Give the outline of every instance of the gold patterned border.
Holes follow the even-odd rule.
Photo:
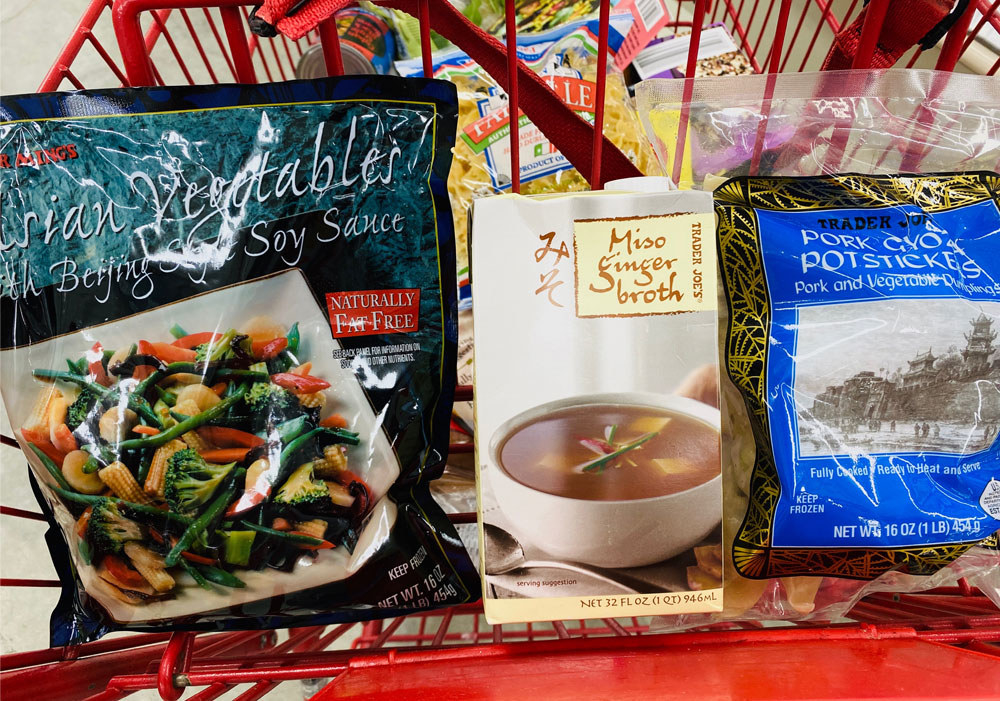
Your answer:
[[[729,180],[714,192],[720,262],[724,292],[730,312],[725,343],[726,372],[744,397],[755,445],[755,461],[749,487],[752,496],[733,546],[733,561],[738,573],[747,578],[817,575],[870,579],[897,568],[912,574],[928,574],[945,567],[977,542],[893,549],[777,548],[771,545],[773,523],[781,488],[771,447],[766,397],[766,369],[770,324],[770,304],[760,244],[760,233],[755,209],[782,210],[810,210],[896,206],[901,202],[912,203],[931,213],[991,200],[1000,204],[1000,174],[985,172],[954,175],[885,176],[845,175],[805,178],[741,177]],[[997,535],[979,543],[996,547]]]

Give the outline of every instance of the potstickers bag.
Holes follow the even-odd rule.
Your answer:
[[[725,480],[727,557],[726,608],[729,615],[769,618],[819,613],[823,617],[841,616],[856,598],[871,591],[927,588],[968,573],[994,593],[998,560],[993,533],[1000,527],[1000,356],[996,342],[1000,323],[1000,210],[1000,175],[985,172],[956,175],[896,176],[849,175],[805,178],[737,178],[724,183],[715,193],[726,324],[723,333],[723,460]],[[958,559],[979,542],[976,552]]]
[[[457,109],[454,86],[438,81],[353,77],[267,85],[96,91],[4,98],[0,111],[3,265],[2,392],[8,415],[38,483],[37,492],[52,525],[48,542],[67,590],[53,618],[52,644],[84,641],[114,630],[253,628],[357,620],[470,601],[478,589],[474,571],[451,525],[428,495],[428,482],[440,475],[448,444],[456,345],[454,244],[446,189]]]

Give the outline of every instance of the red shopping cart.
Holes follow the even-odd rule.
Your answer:
[[[263,632],[136,634],[70,647],[11,653],[0,658],[5,698],[122,698],[141,690],[155,689],[164,698],[209,699],[236,694],[239,699],[258,699],[285,681],[330,680],[315,698],[487,698],[529,693],[541,698],[662,695],[802,697],[1000,696],[1000,611],[984,596],[961,580],[957,586],[919,594],[873,594],[856,605],[845,622],[774,628],[755,622],[733,623],[681,634],[651,635],[648,619],[613,619],[496,626],[486,625],[477,604],[383,621]],[[256,37],[247,31],[249,3],[237,0],[93,0],[40,86],[41,91],[73,88],[291,79],[306,49],[321,42],[331,74],[341,71],[336,27],[330,19],[300,40]],[[880,41],[890,0],[782,0],[670,0],[671,28],[692,33],[686,74],[692,76],[703,25],[724,22],[757,72],[818,69],[828,55],[862,69],[888,59]],[[939,28],[940,40],[891,57],[902,65],[997,74],[1000,0],[963,1]],[[107,69],[100,84],[84,85],[75,66],[85,59]],[[26,587],[58,587],[50,580],[5,578],[5,595],[15,597]],[[591,183],[601,183],[602,141],[596,138],[589,157]],[[38,512],[3,505],[3,518],[45,520]],[[424,46],[429,46],[429,0],[418,0]],[[600,134],[604,102],[598,97],[595,133]],[[836,46],[851,26],[857,30],[851,44]],[[453,514],[455,523],[475,522],[475,514]],[[457,400],[471,399],[471,387],[458,387]],[[518,102],[516,78],[508,88],[513,102]],[[603,26],[609,21],[606,2],[602,4]],[[508,68],[517,63],[510,51]]]

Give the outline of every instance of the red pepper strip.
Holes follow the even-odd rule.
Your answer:
[[[322,541],[318,544],[296,543],[297,548],[311,550],[316,550],[331,549],[335,547],[335,544],[322,539],[317,539]],[[306,536],[307,537],[316,538],[316,536],[302,531],[291,530],[286,532],[292,535]]]
[[[226,517],[231,517],[252,509],[266,499],[270,490],[266,492],[262,492],[252,489],[243,493],[238,500],[232,503],[227,510],[225,514]]]
[[[39,431],[22,428],[21,433],[25,440],[39,448],[43,453],[57,464],[61,466],[66,456],[66,454],[56,448],[49,439],[49,438]]]
[[[170,345],[178,348],[187,349],[193,349],[197,346],[207,343],[213,342],[221,338],[224,334],[212,332],[200,332],[198,333],[190,334],[174,341]]]
[[[88,361],[88,370],[90,374],[94,376],[96,383],[106,387],[111,386],[112,380],[107,374],[103,364],[103,349],[100,342],[96,342],[91,350],[93,353],[93,360]]]
[[[149,531],[151,538],[158,543],[161,544],[166,543],[164,538],[155,528],[150,528]]]
[[[348,424],[347,420],[341,414],[333,414],[320,421],[319,426],[326,428],[347,428]]]
[[[197,429],[197,433],[208,442],[221,448],[253,448],[264,444],[266,440],[253,434],[233,428],[218,426],[203,426]]]
[[[309,375],[299,375],[288,373],[278,373],[271,376],[271,381],[276,384],[286,389],[292,390],[304,393],[314,393],[331,387],[330,383],[325,380]]]
[[[112,576],[122,584],[136,586],[145,586],[147,583],[144,577],[138,572],[132,569],[119,557],[112,555],[106,555],[103,560],[103,564]]]
[[[199,453],[202,458],[209,462],[222,464],[225,463],[242,461],[250,450],[247,446],[243,448],[231,448],[199,451]]]
[[[216,395],[221,396],[228,386],[228,382],[221,382],[212,386],[211,389]]]
[[[275,357],[288,347],[288,341],[286,337],[280,337],[265,341],[252,341],[251,348],[254,357],[263,360],[268,360]]]
[[[178,362],[191,362],[195,360],[197,356],[196,352],[193,350],[176,347],[168,343],[150,343],[141,339],[138,343],[138,349],[140,353],[145,354],[152,355],[167,363]]]

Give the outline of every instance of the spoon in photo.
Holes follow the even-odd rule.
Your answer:
[[[650,584],[617,570],[597,567],[572,562],[541,560],[527,560],[521,545],[513,535],[499,527],[488,523],[484,523],[485,550],[488,555],[485,566],[487,576],[508,574],[517,570],[537,568],[549,568],[575,572],[609,584],[627,593],[636,593],[647,592],[651,590]]]

